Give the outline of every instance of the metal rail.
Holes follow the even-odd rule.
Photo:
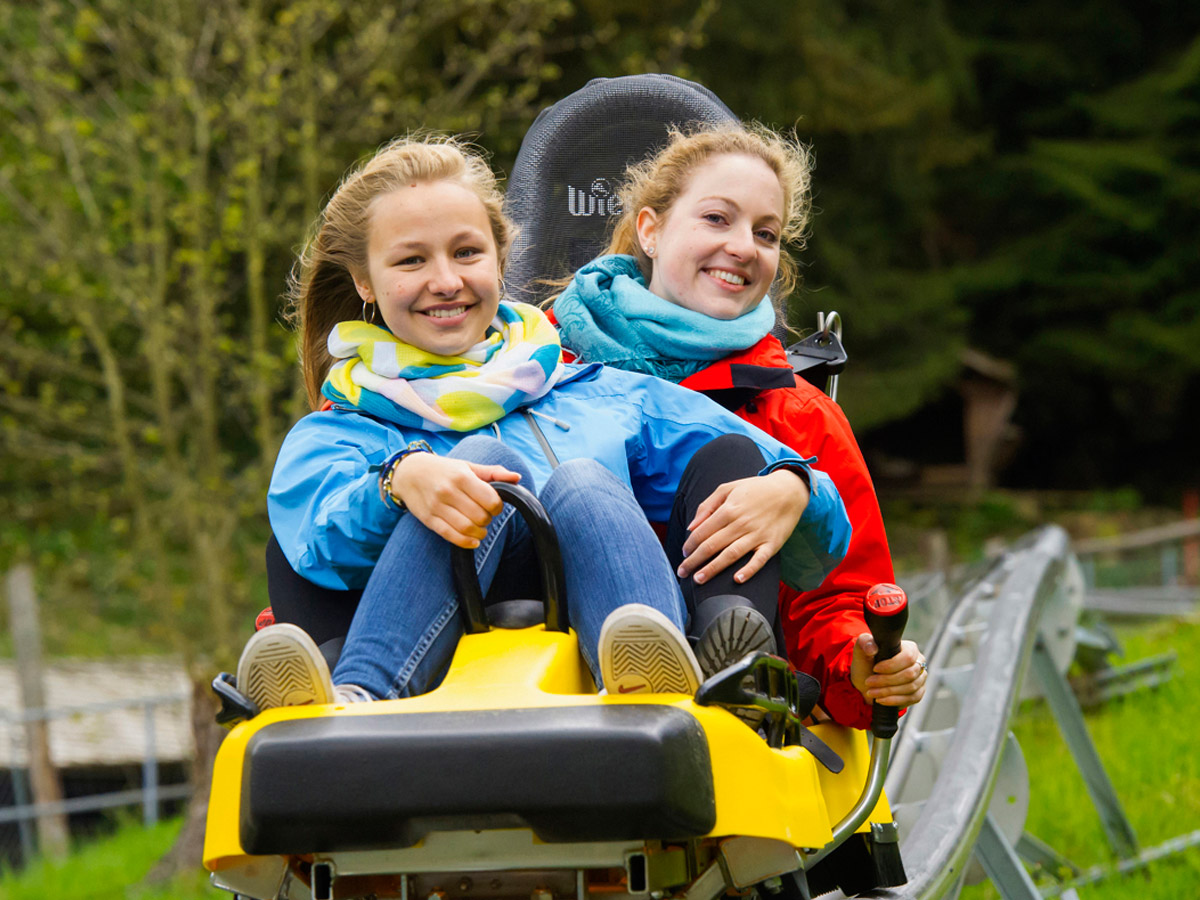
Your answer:
[[[902,855],[909,864],[909,885],[884,895],[899,897],[934,898],[957,892],[988,808],[1009,725],[1036,639],[1039,615],[1070,552],[1066,532],[1052,526],[1037,533],[1028,546],[1015,549],[973,593],[974,621],[986,620],[987,630],[978,644],[976,660],[960,716],[939,770],[938,780],[908,838],[902,844]],[[900,744],[910,741],[907,727]],[[920,739],[915,730],[910,739]]]
[[[931,677],[926,701],[909,711],[895,740],[893,762],[886,781],[889,797],[898,798],[897,811],[907,803],[917,813],[900,847],[909,878],[906,886],[878,891],[874,896],[908,900],[928,900],[957,896],[986,818],[1009,730],[1009,721],[1018,700],[1037,636],[1040,618],[1059,581],[1070,554],[1069,540],[1063,529],[1051,526],[1037,531],[996,561],[964,595],[926,648]],[[936,778],[927,797],[911,799],[904,787],[920,754],[940,751]],[[946,705],[957,706],[958,714],[948,728],[941,725]]]
[[[947,602],[944,578],[925,579],[924,594],[940,620],[923,643],[930,666],[926,701],[909,710],[895,739],[886,788],[904,836],[901,847],[909,879],[905,886],[875,892],[871,896],[901,900],[937,900],[957,897],[974,857],[1007,900],[1038,900],[1045,896],[1073,896],[1075,888],[1200,843],[1200,831],[1180,836],[1154,848],[1141,848],[1099,759],[1064,673],[1074,653],[1075,618],[1083,604],[1084,576],[1064,530],[1052,526],[1035,531],[979,573],[955,603]],[[1087,786],[1118,862],[1082,872],[1028,835],[1008,834],[991,800],[998,780],[1009,776],[1011,752],[1016,746],[1009,733],[1011,717],[1021,696],[1030,696],[1027,675],[1033,673]],[[1190,522],[1125,538],[1094,542],[1093,552],[1145,547],[1200,534],[1200,527]],[[1054,857],[1057,868],[1072,870],[1074,880],[1036,887],[1021,861]]]

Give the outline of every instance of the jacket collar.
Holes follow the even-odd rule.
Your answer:
[[[750,348],[730,355],[682,381],[681,385],[704,394],[728,410],[737,412],[767,390],[796,387],[796,379],[783,347],[775,336],[767,335]]]
[[[681,384],[691,389],[704,392],[735,389],[752,391],[756,394],[766,390],[796,386],[795,377],[783,347],[774,335],[767,335],[751,347],[728,356],[684,380]]]

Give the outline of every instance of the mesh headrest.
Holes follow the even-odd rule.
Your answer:
[[[627,166],[644,158],[664,146],[670,125],[737,120],[731,111],[708,89],[670,75],[650,74],[589,81],[583,88],[542,111],[525,136],[508,183],[505,207],[520,229],[509,258],[504,285],[510,298],[538,303],[555,290],[536,281],[569,275],[603,250],[610,216],[618,211],[615,190]]]

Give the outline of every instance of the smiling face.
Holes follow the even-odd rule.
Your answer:
[[[403,342],[443,356],[459,355],[483,339],[497,312],[500,296],[500,269],[497,247],[486,210],[478,195],[455,181],[442,180],[414,184],[377,197],[372,204],[367,251],[368,271],[354,280],[359,293],[367,302],[376,302],[389,331]]]
[[[780,180],[764,160],[741,154],[718,155],[697,166],[686,185],[666,214],[660,216],[647,206],[638,213],[637,230],[642,247],[655,250],[649,291],[675,304],[723,320],[735,319],[756,306],[767,293],[779,266],[784,193]]]

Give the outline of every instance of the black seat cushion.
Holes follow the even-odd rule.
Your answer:
[[[430,831],[526,827],[547,842],[689,838],[706,834],[715,824],[715,799],[707,740],[698,721],[684,710],[658,705],[597,706],[310,718],[271,724],[261,729],[247,745],[242,783],[240,833],[242,847],[250,854],[300,853],[410,846]]]
[[[493,627],[503,629],[521,629],[541,625],[545,620],[544,604],[539,600],[523,599],[511,599],[489,604],[486,609],[489,624]]]

